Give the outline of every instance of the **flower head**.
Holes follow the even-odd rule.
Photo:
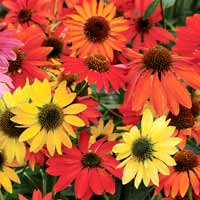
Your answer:
[[[116,166],[120,163],[114,159],[110,154],[113,146],[117,142],[107,142],[105,137],[97,141],[93,144],[89,146],[89,135],[86,131],[82,131],[78,143],[78,148],[74,144],[71,149],[63,148],[64,155],[60,156],[51,157],[47,162],[48,167],[46,172],[54,176],[59,176],[58,180],[53,189],[57,192],[65,188],[74,181],[75,187],[75,194],[76,198],[84,199],[89,200],[93,193],[100,195],[104,192],[107,192],[111,194],[115,194],[115,181],[112,175],[121,178],[122,173],[122,169],[116,169]]]
[[[142,129],[141,134],[136,126],[132,127],[129,132],[123,134],[123,140],[121,144],[116,144],[113,148],[113,152],[118,154],[116,160],[123,160],[121,164],[117,167],[121,167],[125,166],[123,172],[122,183],[125,184],[129,182],[135,177],[134,184],[137,189],[143,179],[145,186],[149,186],[150,180],[156,185],[159,186],[159,181],[158,172],[163,173],[161,174],[169,175],[169,170],[167,166],[172,166],[176,164],[174,159],[170,156],[179,150],[175,146],[182,140],[178,138],[172,137],[175,127],[171,126],[168,126],[170,120],[166,121],[166,116],[163,116],[157,119],[153,122],[153,117],[151,112],[149,109],[145,109],[142,119],[142,123],[141,125]]]
[[[50,85],[46,78],[42,83],[36,79],[31,87],[31,98],[32,102],[24,104],[12,111],[16,116],[12,117],[12,121],[16,123],[21,124],[25,129],[19,137],[19,141],[30,141],[30,151],[37,152],[46,144],[50,155],[54,155],[56,149],[59,154],[62,154],[61,147],[62,143],[66,146],[71,147],[72,145],[71,141],[66,132],[73,137],[77,137],[73,130],[72,126],[81,127],[85,125],[84,121],[76,115],[78,114],[86,109],[87,107],[86,105],[77,103],[72,103],[76,96],[76,93],[67,93],[66,88],[66,82],[62,82],[55,91],[55,92],[52,98]]]
[[[112,61],[114,56],[113,55],[113,50],[121,51],[125,45],[127,38],[123,34],[126,29],[127,31],[129,27],[126,20],[121,17],[119,18],[115,18],[116,8],[114,4],[112,3],[106,5],[103,0],[99,0],[98,4],[96,0],[92,1],[87,0],[83,0],[83,3],[80,7],[79,5],[75,6],[76,13],[68,15],[69,19],[66,21],[66,25],[69,29],[68,33],[71,37],[72,44],[72,50],[76,55],[80,55],[83,57],[93,54],[101,54],[108,58]]]
[[[42,195],[42,194],[40,190],[34,190],[32,196],[32,200],[53,200],[52,197],[52,193],[50,193],[46,194],[43,198]],[[24,195],[19,194],[19,196],[18,194],[19,200],[29,200],[23,196]]]

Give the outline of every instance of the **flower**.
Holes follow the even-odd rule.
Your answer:
[[[101,90],[103,87],[107,93],[110,89],[109,84],[111,84],[111,86],[114,91],[118,91],[120,87],[121,88],[125,88],[125,70],[127,69],[126,65],[120,64],[112,65],[104,56],[100,55],[94,55],[84,59],[82,58],[67,57],[63,57],[63,59],[65,71],[71,74],[79,74],[78,78],[77,78],[76,82],[79,83],[84,80],[87,79],[89,85],[96,84],[97,86],[97,91]]]
[[[164,192],[166,196],[168,196],[171,190],[171,195],[173,198],[178,195],[179,195],[183,198],[187,192],[190,186],[193,190],[196,195],[199,196],[200,192],[200,156],[198,156],[190,150],[180,150],[182,151],[177,152],[174,158],[177,164],[169,171],[171,171],[170,176],[161,176],[160,184],[158,188],[156,188],[155,193],[156,195],[163,188],[164,188]]]
[[[76,96],[76,93],[67,93],[66,88],[66,82],[62,82],[55,91],[53,98],[52,98],[50,85],[46,78],[42,83],[36,79],[31,87],[31,98],[32,102],[24,104],[13,111],[12,111],[16,116],[12,117],[12,121],[16,123],[21,124],[25,129],[20,136],[19,139],[21,142],[30,140],[30,152],[37,152],[46,144],[49,152],[52,157],[55,153],[55,149],[57,150],[58,154],[62,154],[61,147],[62,143],[66,146],[71,147],[72,145],[71,141],[66,132],[73,137],[77,137],[74,132],[72,126],[81,127],[85,125],[84,121],[76,115],[84,110],[88,107],[86,105],[77,103],[72,103]]]
[[[7,166],[6,159],[6,157],[2,150],[0,153],[0,184],[7,192],[12,193],[13,191],[11,180],[12,181],[16,183],[20,183],[20,180],[18,176],[14,170]]]
[[[109,120],[105,125],[103,120],[102,117],[99,121],[99,123],[97,127],[95,126],[91,126],[90,129],[91,136],[90,137],[90,142],[88,143],[92,144],[96,142],[96,139],[100,137],[101,136],[106,136],[108,137],[108,141],[114,141],[121,135],[118,133],[116,133],[112,132],[114,131],[114,125],[113,120]]]
[[[8,73],[13,81],[13,83],[16,87],[20,86],[24,86],[26,78],[29,78],[31,84],[35,78],[42,80],[49,77],[48,76],[40,67],[50,65],[52,63],[46,60],[48,54],[52,51],[52,47],[41,47],[42,42],[43,38],[43,35],[40,30],[35,26],[33,25],[25,29],[21,29],[23,30],[17,34],[17,38],[18,38],[24,43],[23,47],[19,49],[15,49],[15,52],[17,56],[15,61],[9,61]]]
[[[44,1],[36,0],[15,0],[17,1],[9,0],[5,0],[2,2],[9,10],[9,11],[5,18],[5,20],[6,22],[16,24],[14,25],[20,24],[24,26],[29,26],[32,24],[34,24],[47,25],[48,23],[47,17],[49,16],[48,12],[48,8],[50,1],[51,0],[42,0]]]
[[[23,131],[24,131],[24,128],[16,126],[20,124],[18,124],[11,121],[11,119],[14,115],[12,112],[13,109],[24,103],[29,101],[30,89],[28,84],[26,84],[24,88],[17,88],[12,94],[8,92],[5,92],[0,100],[0,148],[1,150],[2,148],[5,153],[7,160],[8,163],[12,163],[15,159],[20,164],[24,164],[25,154],[26,156],[26,151],[24,142],[19,141],[18,139]]]
[[[172,166],[176,164],[174,159],[171,156],[179,150],[175,146],[182,140],[179,138],[171,137],[176,127],[168,126],[169,120],[166,121],[166,116],[162,116],[154,121],[153,120],[153,115],[149,109],[145,109],[143,115],[141,125],[142,129],[141,134],[136,126],[132,127],[129,132],[123,133],[123,143],[117,144],[113,147],[113,152],[117,154],[116,160],[123,160],[119,166],[118,164],[118,168],[125,166],[123,172],[122,183],[126,184],[132,180],[135,176],[134,184],[136,188],[138,188],[143,178],[144,185],[148,187],[150,180],[156,185],[159,186],[159,181],[158,172],[163,173],[161,174],[169,175],[169,170],[167,166]]]
[[[67,148],[63,148],[64,155],[60,156],[55,156],[51,158],[47,161],[48,168],[46,169],[47,173],[54,176],[60,176],[57,182],[54,186],[54,191],[58,192],[66,188],[74,181],[75,196],[81,199],[89,200],[93,193],[100,195],[104,192],[107,192],[111,194],[115,194],[115,181],[112,175],[121,178],[122,174],[122,169],[116,169],[116,166],[120,163],[113,158],[109,153],[111,152],[113,145],[117,143],[112,141],[107,142],[105,137],[99,140],[89,147],[89,134],[85,131],[81,131],[78,143],[78,148],[74,144],[71,149]]]
[[[169,110],[176,116],[179,112],[179,103],[187,108],[191,108],[192,104],[190,94],[185,87],[186,84],[196,89],[200,88],[200,73],[195,69],[196,65],[188,58],[182,57],[174,54],[165,48],[161,46],[157,46],[152,48],[146,49],[145,54],[138,53],[130,49],[126,49],[126,52],[124,52],[128,58],[132,60],[130,64],[132,67],[129,72],[128,77],[128,87],[125,98],[125,102],[131,102],[132,106],[132,110],[136,112],[141,112],[148,98],[149,98],[153,108],[158,115],[164,114]],[[181,83],[184,79],[185,84]]]
[[[66,20],[65,24],[69,29],[68,33],[71,37],[71,41],[73,44],[71,48],[73,52],[82,57],[89,56],[93,53],[94,54],[100,54],[107,57],[112,61],[113,59],[113,50],[123,51],[121,50],[125,45],[128,39],[124,35],[124,31],[128,30],[129,27],[127,21],[122,17],[115,18],[116,8],[113,3],[105,4],[103,0],[100,0],[98,4],[96,0],[91,1],[87,0],[83,0],[83,3],[80,7],[79,5],[75,6],[76,13],[68,15],[69,19]]]
[[[11,37],[16,33],[16,30],[13,29],[3,30],[5,26],[5,23],[0,23],[0,53],[1,51],[0,58],[0,73],[5,73],[8,71],[8,67],[9,65],[8,60],[15,60],[16,58],[16,54],[14,51],[15,48],[18,48],[23,46],[23,43],[19,40],[15,38]]]
[[[199,49],[200,37],[199,26],[198,22],[200,19],[200,14],[195,14],[195,15],[187,17],[186,20],[186,26],[182,27],[177,27],[176,29],[177,37],[175,41],[176,43],[174,47],[173,48],[174,51],[182,55],[187,56],[194,56],[195,54],[195,53],[199,52],[200,48]]]
[[[156,45],[158,41],[164,43],[169,43],[169,41],[174,41],[175,39],[173,35],[170,32],[163,28],[158,26],[157,24],[162,18],[160,4],[158,6],[154,12],[149,16],[145,19],[144,16],[145,12],[148,7],[153,1],[154,0],[142,0],[144,1],[139,0],[135,0],[132,7],[131,5],[128,10],[123,14],[130,19],[130,29],[127,33],[129,36],[131,33],[131,37],[133,40],[132,48],[135,50],[146,47],[152,47]]]
[[[42,198],[42,194],[40,190],[34,190],[32,196],[32,200],[53,200],[52,195],[52,193],[51,192],[47,194],[43,197]],[[24,195],[19,194],[18,196],[19,200],[29,200],[23,196]]]
[[[5,91],[8,91],[9,93],[10,89],[10,88],[14,88],[13,84],[12,83],[12,79],[8,76],[4,74],[0,73],[0,96],[2,96]]]

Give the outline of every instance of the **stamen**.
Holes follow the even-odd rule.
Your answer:
[[[96,153],[90,152],[91,153],[84,154],[82,158],[81,163],[82,163],[84,167],[91,167],[89,168],[98,167],[100,165],[101,161],[101,159]]]

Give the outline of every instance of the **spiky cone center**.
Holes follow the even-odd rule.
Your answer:
[[[32,16],[32,10],[27,8],[22,8],[24,9],[21,9],[18,15],[18,19],[21,24],[22,24],[26,23],[30,21]]]
[[[19,50],[17,50],[15,51],[16,55],[16,60],[12,61],[10,59],[9,64],[8,72],[11,74],[17,73],[21,73],[22,71],[21,67],[22,67],[23,62],[24,58],[24,54]]]
[[[110,71],[109,70],[109,65],[110,67],[109,61],[106,59],[107,58],[101,55],[94,55],[92,56],[91,56],[85,59],[85,63],[88,67],[88,69],[96,71],[101,73],[106,72]]]
[[[142,33],[146,33],[152,28],[153,24],[151,20],[147,18],[147,19],[142,18],[144,17],[138,17],[140,18],[136,19],[136,29],[137,31]]]
[[[84,154],[81,160],[82,165],[85,167],[93,168],[96,167],[100,166],[101,160],[101,159],[96,153],[90,152],[85,154]]]
[[[43,41],[42,46],[51,47],[53,47],[53,50],[48,54],[48,58],[56,58],[60,57],[63,51],[64,45],[63,41],[61,39],[54,37],[49,37]]]
[[[180,172],[192,170],[196,167],[198,166],[198,160],[196,155],[190,150],[183,150],[178,152],[177,152],[174,158],[176,162],[177,163],[175,167],[174,167],[176,171]]]
[[[108,38],[110,31],[110,27],[109,23],[104,17],[100,16],[93,16],[89,18],[84,25],[84,33],[87,38],[92,42],[96,42],[100,43],[104,41]]]
[[[133,156],[134,156],[140,161],[144,161],[152,158],[153,149],[153,145],[150,140],[151,139],[149,139],[145,137],[141,137],[139,138],[133,142],[132,147],[132,152]]]
[[[39,122],[42,128],[46,129],[47,132],[51,130],[53,130],[52,131],[56,129],[60,126],[61,126],[64,120],[64,114],[61,108],[56,105],[52,103],[44,105],[38,115]]]
[[[145,53],[143,59],[143,63],[144,67],[148,70],[152,70],[152,73],[158,72],[158,74],[160,74],[165,71],[167,71],[169,70],[171,66],[173,61],[172,58],[170,51],[164,47],[160,46],[156,46],[156,47],[151,48],[146,52]]]
[[[19,138],[19,137],[25,129],[23,128],[18,128],[17,125],[19,126],[20,125],[16,123],[11,121],[11,118],[15,116],[10,110],[7,110],[2,113],[1,112],[0,119],[0,130],[6,135],[11,138]]]
[[[180,130],[193,127],[195,122],[194,117],[191,110],[192,109],[188,109],[182,106],[180,106],[180,110],[178,115],[176,116],[171,113],[169,113],[167,118],[170,118],[171,120],[169,124],[169,125],[174,126],[179,130]]]

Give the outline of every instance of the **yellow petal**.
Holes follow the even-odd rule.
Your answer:
[[[4,166],[3,169],[4,172],[9,178],[10,179],[15,182],[18,183],[20,183],[20,180],[18,176],[14,170],[8,167]]]
[[[32,105],[33,104],[23,103],[25,104],[21,104],[17,107],[20,109],[24,112],[27,113],[33,114],[37,114],[39,112],[38,108]]]
[[[159,186],[159,181],[158,172],[156,166],[152,161],[148,160],[147,169],[150,176],[150,178],[155,185],[158,186]]]
[[[149,132],[153,124],[153,116],[151,111],[149,110],[151,109],[145,109],[143,113],[142,122],[141,121],[142,132],[142,136],[146,136]]]
[[[63,131],[60,132],[60,137],[62,142],[66,147],[71,148],[72,147],[72,143],[68,135]]]
[[[47,135],[45,130],[43,128],[33,139],[31,142],[30,146],[30,150],[32,153],[32,151],[36,152],[40,150],[42,148],[46,141],[46,137]]]
[[[6,175],[5,173],[4,175],[4,173],[0,171],[0,183],[4,188],[7,192],[12,193],[12,185],[10,180]]]
[[[22,133],[19,138],[19,140],[20,142],[25,141],[26,141],[32,138],[40,131],[41,127],[37,122],[36,124],[35,124],[28,128],[24,131]]]
[[[83,104],[77,103],[70,105],[66,108],[64,110],[64,114],[71,114],[69,115],[73,114],[71,115],[76,114],[77,114],[81,112],[82,112],[87,109],[87,106]]]
[[[105,126],[103,130],[103,132],[107,134],[111,134],[113,132],[114,126],[113,121],[111,120],[109,120],[107,124]]]
[[[11,108],[16,106],[16,103],[12,97],[12,94],[8,92],[4,92],[3,98],[5,103],[8,108]]]
[[[132,159],[130,160],[129,160],[125,167],[124,167],[122,180],[122,184],[126,184],[130,182],[135,176],[138,169],[138,162],[136,162]]]
[[[131,128],[130,131],[131,141],[133,141],[140,137],[140,132],[137,127],[138,126],[135,126]]]
[[[129,160],[134,159],[132,158],[134,157],[130,156],[124,160],[118,165],[117,166],[116,168],[119,169],[117,168],[122,168],[123,167],[127,164]]]
[[[60,132],[62,131],[62,127],[60,128],[59,128],[55,130],[53,135],[54,137],[55,146],[58,154],[61,155],[62,155],[61,145],[61,141]]]
[[[135,178],[134,184],[136,188],[137,190],[139,186],[143,177],[143,166],[142,162],[139,162],[138,165],[137,174]]]
[[[77,137],[72,127],[70,126],[72,125],[70,125],[65,122],[63,124],[64,129],[66,130],[68,134],[75,138]]]
[[[143,181],[145,186],[148,187],[150,181],[150,177],[149,173],[145,167],[144,165],[143,168]]]
[[[129,155],[130,157],[131,151],[126,151],[128,152],[121,153],[116,156],[116,160],[121,160],[128,157]]]
[[[49,152],[51,156],[53,156],[55,152],[55,148],[54,133],[52,132],[48,132],[47,137],[47,143],[46,141],[48,152]]]
[[[82,127],[85,126],[85,122],[79,117],[74,115],[68,115],[64,117],[65,122],[69,123],[70,124],[78,127]]]
[[[14,159],[15,155],[16,146],[16,142],[15,139],[7,139],[7,142],[4,149],[7,160],[8,163],[12,163]]]
[[[162,151],[158,152],[154,152],[154,156],[159,159],[165,163],[167,164],[165,165],[171,166],[175,166],[176,164],[175,160],[169,155],[165,152],[160,152]]]
[[[64,81],[62,82],[61,82],[56,90],[54,95],[53,102],[54,103],[61,107],[64,107],[68,105],[73,102],[76,96],[76,93],[67,93],[66,88],[66,82]]]
[[[157,159],[153,159],[152,163],[153,161],[153,163],[157,168],[159,172],[165,175],[169,175],[170,173],[168,167],[161,161]]]
[[[24,143],[18,142],[17,140],[16,145],[16,151],[15,149],[16,153],[15,152],[16,156],[16,159],[18,163],[22,165],[23,163],[24,165],[24,162],[26,154],[26,149]]]
[[[124,143],[119,143],[121,144],[117,144],[113,147],[112,151],[115,153],[124,153],[130,151],[131,151],[131,145]]]
[[[12,121],[16,123],[29,126],[30,125],[31,125],[35,124],[38,120],[36,117],[32,118],[28,117],[30,118],[21,117],[19,114],[19,116],[15,116],[10,119]]]
[[[6,109],[5,103],[4,103],[2,98],[0,98],[0,111],[5,111]]]

